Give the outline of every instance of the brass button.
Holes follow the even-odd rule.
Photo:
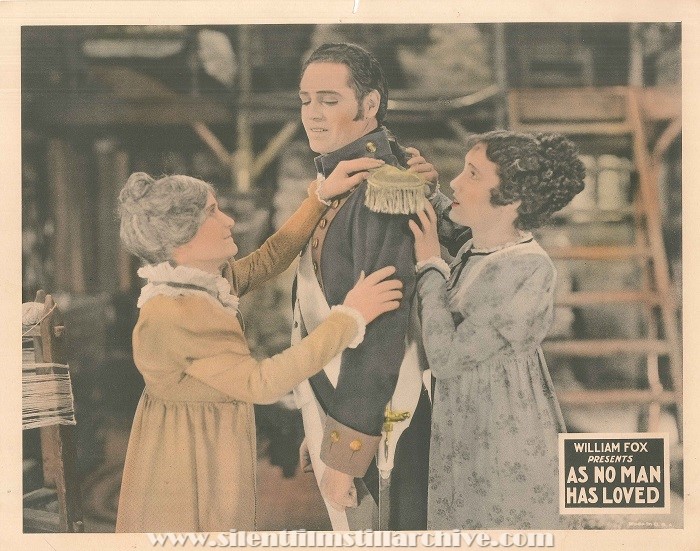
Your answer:
[[[324,218],[320,221],[319,225],[321,229],[325,228],[327,224],[328,220]]]
[[[374,142],[370,141],[366,143],[365,147],[367,152],[372,153],[376,152],[377,148],[376,144]]]
[[[313,269],[315,273],[318,271],[318,266],[316,262],[315,261],[311,264],[313,265]]]
[[[312,246],[315,250],[318,247],[319,243],[319,239],[317,238],[315,238],[312,243]]]
[[[359,451],[362,446],[362,442],[358,439],[356,439],[351,442],[350,442],[349,446],[352,451]]]
[[[330,434],[330,438],[333,443],[338,442],[340,438],[338,431],[333,430]]]
[[[337,209],[339,205],[339,201],[340,200],[336,199],[331,203],[331,207],[334,209]]]

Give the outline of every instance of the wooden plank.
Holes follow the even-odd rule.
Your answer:
[[[667,341],[648,339],[587,339],[584,340],[545,341],[542,346],[545,354],[553,354],[567,356],[592,357],[601,357],[625,354],[635,355],[658,354],[668,354],[669,347]]]
[[[552,215],[552,219],[570,224],[589,224],[619,222],[633,222],[632,217],[635,215],[634,208],[631,206],[618,209],[603,210],[597,209],[578,209],[568,208],[562,211],[558,211]]]
[[[646,404],[654,402],[662,404],[672,404],[676,401],[673,393],[668,391],[654,392],[650,390],[634,389],[615,389],[613,390],[602,390],[560,391],[556,393],[559,401],[563,405],[571,406],[574,405],[601,405],[624,404]]]
[[[658,164],[662,162],[662,157],[675,140],[681,133],[682,129],[682,118],[677,118],[672,120],[668,126],[664,130],[657,140],[654,146],[652,156],[654,163]]]
[[[270,163],[279,155],[282,150],[294,137],[301,123],[298,119],[286,123],[283,127],[268,143],[266,147],[254,160],[252,171],[252,178],[256,180]]]
[[[627,115],[624,89],[616,88],[559,88],[525,89],[514,90],[510,92],[511,100],[518,114],[517,121],[510,121],[514,124],[553,121],[562,122],[579,122],[624,121]]]
[[[682,88],[675,86],[659,86],[655,87],[642,87],[635,90],[644,119],[648,121],[659,121],[680,118],[682,114]]]
[[[39,94],[35,95],[27,101],[23,115],[27,121],[36,124],[72,127],[81,126],[101,126],[124,125],[146,126],[175,125],[189,126],[199,122],[212,125],[231,126],[235,121],[234,115],[223,100],[219,101],[206,97],[180,96],[173,98],[147,98],[143,99],[121,98],[102,93],[75,92],[70,94],[43,95]]]
[[[618,291],[598,291],[569,293],[564,295],[558,296],[555,300],[556,304],[562,306],[583,306],[599,304],[616,303],[642,303],[650,305],[660,305],[661,299],[657,293],[634,290],[620,290]]]
[[[192,125],[194,130],[200,138],[218,158],[220,163],[225,166],[230,166],[232,154],[228,151],[215,134],[202,122],[197,122]]]
[[[23,527],[25,532],[32,533],[46,533],[57,532],[58,522],[58,514],[39,509],[23,508]]]
[[[603,122],[590,123],[578,122],[565,123],[537,122],[529,123],[514,123],[513,128],[523,132],[546,132],[559,133],[571,136],[574,135],[591,134],[598,135],[623,135],[628,134],[632,131],[630,127],[627,123]]]
[[[43,505],[51,501],[55,501],[57,496],[55,490],[46,487],[42,487],[23,495],[23,505],[26,507]]]
[[[636,247],[626,246],[572,246],[570,247],[557,247],[547,248],[547,251],[551,258],[561,259],[582,260],[613,260],[628,259],[640,257],[647,257],[651,254],[649,250]]]

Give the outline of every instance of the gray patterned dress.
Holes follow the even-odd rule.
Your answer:
[[[551,324],[556,273],[549,257],[528,233],[519,241],[496,250],[477,251],[467,242],[451,265],[452,275],[447,282],[438,269],[421,270],[418,286],[424,342],[432,373],[436,377],[430,456],[428,529],[554,529],[564,527],[558,512],[558,433],[566,430],[540,346]]]

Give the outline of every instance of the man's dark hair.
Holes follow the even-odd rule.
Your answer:
[[[387,111],[388,95],[388,89],[385,75],[377,59],[369,52],[358,45],[347,43],[328,43],[320,46],[312,53],[302,66],[301,71],[302,77],[309,64],[322,62],[343,64],[348,67],[350,74],[350,80],[349,85],[354,89],[357,100],[360,104],[372,90],[377,90],[380,95],[380,102],[376,117],[379,124],[382,125]],[[361,107],[357,117],[362,117]]]

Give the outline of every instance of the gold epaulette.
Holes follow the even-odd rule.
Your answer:
[[[375,212],[393,214],[414,214],[423,208],[425,199],[424,189],[426,182],[423,178],[414,173],[387,164],[375,170],[371,170],[370,175],[367,179],[368,183],[365,200],[365,206]]]

